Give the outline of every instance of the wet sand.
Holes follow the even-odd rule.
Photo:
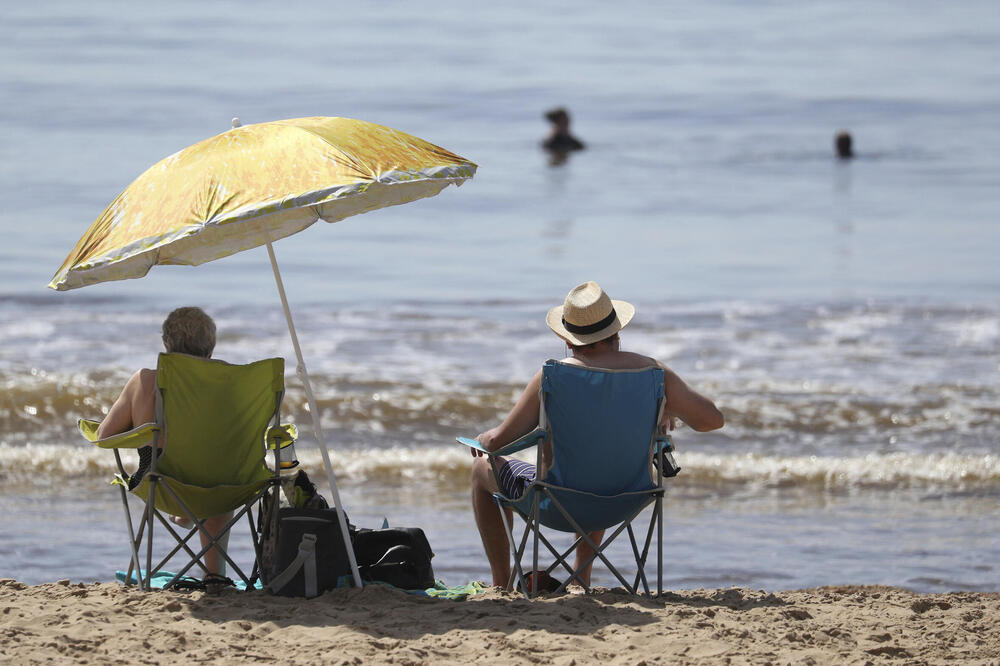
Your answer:
[[[690,590],[665,594],[662,599],[633,598],[618,590],[599,590],[592,595],[568,594],[530,601],[495,589],[462,602],[415,597],[384,587],[332,591],[312,600],[279,598],[259,592],[141,592],[112,583],[75,584],[68,581],[30,586],[5,578],[0,585],[0,661],[12,663],[178,663],[255,661],[288,664],[434,663],[549,664],[751,663],[862,664],[889,660],[910,663],[1000,663],[1000,593],[917,594],[893,587],[830,587],[775,593],[740,589]]]

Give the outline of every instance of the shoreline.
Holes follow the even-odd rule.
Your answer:
[[[961,659],[963,663],[997,663],[1000,655],[1000,593],[959,592],[922,594],[887,586],[833,586],[773,593],[736,588],[682,590],[665,593],[662,598],[631,597],[620,590],[598,589],[593,595],[567,594],[528,601],[517,595],[492,589],[462,602],[416,597],[382,586],[330,591],[312,600],[278,597],[259,592],[141,592],[113,583],[72,583],[67,580],[31,586],[9,579],[0,580],[0,661],[16,663],[176,663],[241,660],[295,664],[432,663],[568,664],[599,661],[615,664],[756,662],[863,663],[890,658],[922,663]]]

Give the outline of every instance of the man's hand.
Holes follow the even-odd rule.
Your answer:
[[[480,444],[487,448],[487,444],[493,440],[493,430],[490,430],[479,434],[475,439],[480,442]],[[483,451],[470,447],[471,452],[473,457],[480,457],[486,455]]]

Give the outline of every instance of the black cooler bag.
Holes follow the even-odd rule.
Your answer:
[[[421,590],[434,587],[435,580],[431,562],[433,554],[423,530],[419,528],[386,528],[377,530],[365,529],[357,529],[353,535],[355,553],[362,580],[384,582],[402,589],[413,590]]]
[[[350,565],[335,510],[302,509],[286,507],[279,509],[277,533],[273,540],[267,539],[265,546],[264,584],[274,594],[285,596],[313,597],[336,587],[341,576],[351,576]]]

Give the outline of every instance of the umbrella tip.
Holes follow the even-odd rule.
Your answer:
[[[240,117],[234,117],[231,122],[232,122],[232,126],[233,128],[237,128],[242,126],[242,124],[239,118]]]

